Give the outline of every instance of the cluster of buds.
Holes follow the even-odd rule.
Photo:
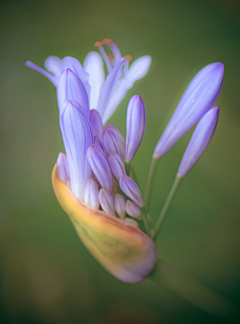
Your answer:
[[[66,154],[60,153],[57,160],[57,165],[53,173],[53,185],[58,200],[71,219],[81,239],[89,250],[107,270],[120,280],[127,282],[138,282],[144,279],[155,265],[157,258],[157,250],[153,239],[155,235],[147,216],[147,204],[150,191],[149,187],[152,183],[153,171],[149,175],[144,200],[136,182],[130,176],[130,164],[140,145],[145,131],[145,110],[144,103],[140,96],[136,95],[131,98],[128,105],[126,120],[126,142],[118,127],[106,123],[135,81],[145,76],[152,60],[149,56],[143,56],[130,65],[131,55],[122,56],[118,46],[108,38],[94,44],[101,53],[89,52],[82,66],[76,58],[71,57],[59,58],[51,55],[45,62],[45,70],[28,61],[26,65],[44,75],[56,86],[59,111],[59,122]],[[188,86],[162,136],[156,146],[153,155],[153,161],[157,161],[191,128],[198,123],[182,159],[177,175],[178,179],[183,178],[193,166],[205,150],[213,135],[217,124],[219,110],[218,106],[211,108],[221,89],[224,70],[223,63],[212,63],[201,69]],[[102,62],[105,61],[107,72],[106,79]],[[142,231],[138,225],[143,220]]]

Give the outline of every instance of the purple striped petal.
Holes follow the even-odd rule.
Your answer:
[[[62,63],[60,58],[56,56],[50,56],[45,60],[44,64],[45,68],[54,75],[58,77],[61,74],[62,70]]]
[[[83,84],[74,72],[73,73],[70,69],[66,69],[62,74],[60,78],[58,87],[57,88],[58,103],[60,111],[60,115],[61,113],[66,101],[72,101],[70,100],[77,102],[84,110],[84,114],[89,121],[89,111],[88,98],[87,93]]]
[[[90,52],[85,59],[83,66],[85,70],[89,75],[89,84],[91,88],[90,92],[89,103],[90,108],[97,108],[98,104],[101,87],[104,81],[105,75],[104,76],[103,62],[100,54],[96,52]]]
[[[57,170],[59,179],[65,183],[68,181],[70,181],[70,175],[68,163],[66,155],[63,153],[59,153],[57,160]]]
[[[90,94],[89,76],[87,72],[85,71],[81,65],[81,64],[77,59],[73,57],[67,56],[62,59],[62,70],[70,69],[71,71],[75,73],[84,86],[85,89],[88,95]]]
[[[124,219],[126,215],[126,204],[125,200],[123,196],[119,194],[116,194],[114,200],[115,210],[118,216],[122,219]]]
[[[149,68],[151,63],[151,57],[149,56],[145,56],[138,59],[132,63],[127,74],[122,79],[119,84],[114,93],[110,99],[109,103],[105,110],[105,112],[102,116],[103,123],[104,125],[114,112],[119,104],[123,99],[126,95],[127,91],[131,88],[132,88],[135,82],[136,81],[144,77],[148,71]]]
[[[199,72],[190,83],[172,117],[157,145],[154,152],[154,156],[158,158],[166,153],[189,129],[195,125],[198,121],[207,111],[212,105],[216,99],[220,91],[222,83],[224,71],[224,67],[222,63],[213,63],[208,65],[201,70]]]
[[[93,109],[91,109],[90,112],[90,121],[92,129],[93,135],[93,136],[97,135],[100,140],[102,137],[103,127],[100,115],[97,110]]]
[[[206,113],[199,122],[192,136],[185,152],[181,161],[178,172],[178,177],[182,177],[186,175],[194,165],[203,153],[207,147],[211,140],[216,128],[218,120],[219,112],[219,106],[215,106]]]
[[[127,200],[126,203],[126,212],[128,215],[137,219],[141,219],[142,213],[140,208],[133,202],[129,200]]]
[[[122,134],[118,128],[116,126],[112,125],[108,124],[110,125],[107,125],[105,129],[111,130],[114,134],[116,137],[117,141],[118,145],[117,143],[119,149],[119,153],[123,160],[125,156],[125,147],[126,147],[124,138]]]
[[[122,175],[119,180],[119,184],[121,189],[129,198],[135,202],[138,206],[143,207],[144,204],[141,192],[139,188],[135,182],[129,177],[126,175]]]
[[[145,109],[143,101],[140,96],[134,95],[130,100],[128,106],[127,112],[126,135],[126,144],[125,161],[129,163],[132,160],[136,153],[142,140],[145,128]]]
[[[126,173],[123,161],[118,152],[114,151],[115,152],[111,152],[108,157],[108,161],[111,169],[115,177],[119,180],[119,179],[123,174],[127,174]]]
[[[102,118],[104,124],[106,120],[104,118],[105,111],[107,111],[109,102],[112,96],[113,96],[119,81],[122,76],[122,67],[126,59],[122,59],[119,63],[116,64],[107,76],[105,81],[102,85],[100,93],[100,96],[97,109],[99,112]]]
[[[95,144],[103,151],[104,150],[101,142],[98,136],[96,134],[94,137],[94,144]]]
[[[93,172],[95,175],[101,186],[102,187],[107,190],[111,192],[112,190],[113,183],[112,178],[112,174],[108,163],[104,153],[97,145],[93,144],[88,148],[87,155],[88,160]]]
[[[62,134],[69,167],[71,183],[71,187],[72,191],[77,198],[83,199],[84,192],[84,188],[87,180],[91,177],[91,169],[86,158],[86,154],[88,147],[92,144],[93,140],[90,125],[88,121],[84,115],[82,107],[76,102],[70,101],[66,102],[61,114],[60,119],[60,126]]]
[[[99,205],[98,190],[98,186],[95,180],[91,178],[87,180],[87,182],[84,189],[84,202],[88,205],[96,209],[99,209]]]
[[[116,216],[115,215],[114,200],[112,194],[107,190],[102,188],[99,192],[99,201],[102,208],[104,212],[108,213],[108,214]]]
[[[102,133],[102,142],[105,150],[108,156],[111,152],[117,151],[118,153],[119,151],[118,142],[116,137],[114,133],[109,129],[105,129]]]
[[[57,87],[58,83],[58,78],[54,75],[53,75],[42,68],[38,66],[30,61],[28,61],[24,64],[28,67],[40,73],[46,77]]]

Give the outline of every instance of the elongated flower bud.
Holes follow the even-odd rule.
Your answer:
[[[92,129],[93,135],[94,136],[96,135],[101,140],[102,137],[103,127],[100,115],[97,110],[93,109],[91,109],[90,112],[90,121]]]
[[[94,208],[99,209],[99,205],[98,190],[98,186],[95,180],[91,178],[89,178],[85,186],[84,193],[84,202],[88,205]]]
[[[73,73],[70,69],[66,69],[61,75],[57,89],[58,104],[59,106],[60,114],[60,116],[62,112],[62,108],[63,108],[66,101],[74,101],[78,103],[83,108],[85,117],[89,120],[89,106],[87,93],[83,84],[74,72]]]
[[[114,200],[112,194],[107,190],[102,188],[99,192],[99,201],[102,208],[105,212],[111,215],[115,215]]]
[[[105,129],[111,130],[114,134],[116,137],[118,145],[120,157],[121,156],[123,160],[125,156],[125,147],[126,147],[124,138],[120,130],[116,127],[114,125],[108,124]]]
[[[71,101],[66,102],[60,117],[60,126],[62,134],[69,167],[71,183],[71,187],[74,194],[78,199],[83,199],[84,188],[87,180],[91,177],[91,169],[89,165],[86,157],[86,153],[87,149],[93,142],[93,140],[90,125],[88,121],[84,115],[82,107],[78,103]]]
[[[102,151],[103,149],[103,147],[101,142],[98,136],[96,134],[94,137],[94,144],[98,146]]]
[[[114,200],[115,210],[118,216],[122,219],[124,219],[126,215],[126,204],[125,200],[123,196],[119,194],[116,194],[114,198]]]
[[[102,142],[105,150],[108,156],[111,152],[117,151],[115,152],[119,152],[119,149],[117,139],[115,135],[111,130],[107,129],[105,129],[102,134]]]
[[[188,130],[197,123],[199,119],[203,116],[216,100],[221,88],[224,71],[224,67],[222,63],[213,63],[206,66],[201,70],[198,73],[191,82],[188,87],[178,105],[172,117],[158,143],[154,152],[154,157],[158,158],[166,153]]]
[[[133,202],[129,200],[127,200],[126,203],[126,212],[128,215],[137,219],[141,219],[141,217],[142,213],[140,208]]]
[[[121,189],[129,198],[135,202],[138,206],[143,207],[144,204],[141,192],[138,186],[137,185],[131,178],[124,174],[124,175],[121,176],[119,180],[119,184]]]
[[[192,136],[185,152],[181,161],[178,172],[178,177],[182,177],[186,175],[204,152],[210,142],[213,135],[215,131],[217,125],[219,113],[219,106],[215,106],[206,113],[199,122]]]
[[[126,173],[125,169],[124,164],[121,157],[118,153],[119,152],[113,151],[115,152],[111,152],[108,157],[108,161],[111,169],[115,177],[119,180],[119,179],[123,174],[127,174]]]
[[[134,95],[130,100],[128,106],[127,112],[126,135],[126,144],[125,161],[129,163],[133,158],[137,151],[142,140],[145,128],[145,109],[143,101],[140,96]]]
[[[66,155],[63,153],[59,153],[57,160],[57,170],[59,179],[64,182],[70,181],[70,176],[68,163]]]
[[[104,153],[97,145],[93,144],[88,148],[87,153],[87,157],[90,165],[95,175],[101,186],[102,187],[107,190],[111,192],[113,183],[112,182],[112,176],[110,168]]]

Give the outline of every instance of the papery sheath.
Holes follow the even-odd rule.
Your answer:
[[[178,177],[182,177],[186,175],[204,152],[211,140],[216,128],[218,120],[219,112],[219,106],[215,106],[206,113],[199,122],[192,136],[185,152],[181,161],[178,172]]]

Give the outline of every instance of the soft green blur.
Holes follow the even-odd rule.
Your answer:
[[[110,121],[124,132],[126,107],[131,95],[140,94],[145,102],[147,123],[143,142],[133,162],[143,190],[153,149],[188,83],[200,68],[211,62],[220,61],[225,64],[225,76],[221,94],[217,102],[221,105],[219,123],[213,141],[198,163],[184,180],[171,208],[158,240],[159,254],[165,261],[205,284],[238,305],[240,301],[240,269],[239,154],[240,124],[240,1],[186,0],[152,0],[24,1],[0,1],[1,59],[1,106],[0,129],[1,133],[0,228],[0,292],[1,312],[0,323],[38,323],[61,324],[90,323],[94,324],[117,323],[222,323],[219,320],[194,308],[170,292],[148,280],[138,285],[130,285],[119,282],[102,269],[80,242],[68,218],[58,204],[51,187],[50,174],[58,153],[64,149],[59,128],[55,89],[46,78],[24,66],[26,59],[42,66],[46,57],[50,55],[71,55],[83,60],[87,53],[93,49],[94,42],[106,37],[111,38],[119,45],[123,54],[131,54],[134,60],[141,55],[150,54],[153,60],[150,73],[130,91]],[[187,133],[160,162],[151,208],[152,220],[156,218],[171,186],[181,158],[190,137]]]

